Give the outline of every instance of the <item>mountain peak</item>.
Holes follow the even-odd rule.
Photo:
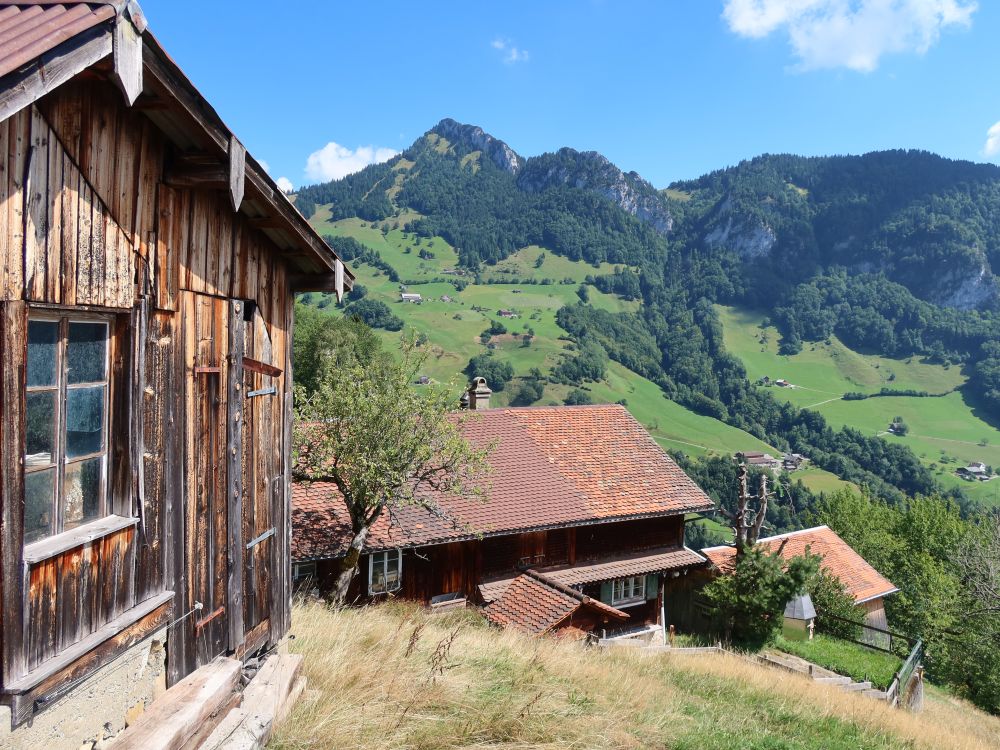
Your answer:
[[[435,133],[453,143],[461,143],[474,150],[481,150],[487,155],[497,167],[513,175],[517,173],[524,164],[524,159],[504,142],[485,132],[481,127],[469,124],[460,123],[450,118],[444,118],[428,132]]]

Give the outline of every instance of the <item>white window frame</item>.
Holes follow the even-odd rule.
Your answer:
[[[402,581],[402,551],[397,549],[373,553],[369,555],[368,590],[369,595],[387,594],[400,590]],[[396,581],[394,588],[389,588],[387,584],[381,588],[373,588],[373,575],[377,567],[381,567],[384,582],[388,582],[391,563],[395,562]],[[391,560],[389,556],[395,556],[395,561]]]
[[[646,602],[646,575],[632,576],[612,581],[612,606],[634,606]]]

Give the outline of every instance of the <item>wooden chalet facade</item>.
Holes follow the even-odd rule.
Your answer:
[[[478,412],[462,425],[465,436],[475,445],[497,444],[489,459],[492,468],[485,500],[434,495],[438,514],[412,507],[399,508],[378,520],[369,537],[349,599],[360,601],[394,595],[435,605],[451,602],[482,604],[490,620],[532,632],[546,632],[570,627],[581,632],[620,631],[660,621],[662,607],[669,623],[683,615],[689,604],[687,571],[705,565],[703,557],[684,547],[684,514],[710,509],[713,503],[654,442],[642,426],[620,405],[488,409],[488,390],[472,388],[467,403]],[[297,483],[293,486],[293,560],[298,581],[311,579],[321,589],[329,585],[350,538],[350,525],[342,499],[331,484]]]
[[[290,614],[289,465],[293,292],[317,289],[342,292],[352,277],[153,38],[134,2],[1,2],[0,9],[0,419],[0,573],[0,700],[18,726],[64,695],[87,689],[87,677],[154,633],[165,633],[167,686],[223,653],[243,656],[275,644],[288,629]]]

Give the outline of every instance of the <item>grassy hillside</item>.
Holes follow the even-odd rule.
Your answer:
[[[945,486],[960,486],[972,497],[1000,506],[1000,479],[982,483],[967,482],[954,475],[955,469],[975,460],[1000,467],[1000,431],[980,418],[959,390],[967,381],[959,368],[927,363],[916,357],[899,360],[852,351],[834,336],[826,342],[808,343],[798,355],[784,356],[778,353],[779,334],[775,328],[762,325],[764,314],[739,308],[718,306],[727,350],[741,358],[752,381],[764,376],[787,379],[794,388],[771,387],[769,392],[800,407],[811,408],[823,414],[832,426],[849,425],[870,434],[883,434],[886,439],[906,443]],[[847,392],[875,393],[884,387],[900,390],[917,390],[944,396],[927,398],[898,396],[846,401],[840,397]],[[886,429],[896,416],[902,417],[911,430],[904,438],[886,433]]]
[[[526,376],[533,367],[547,374],[562,358],[569,345],[566,332],[556,323],[556,312],[564,305],[578,301],[577,292],[587,275],[610,272],[614,267],[569,260],[537,246],[526,247],[493,266],[484,266],[479,285],[472,277],[454,275],[458,254],[440,237],[420,240],[404,229],[417,215],[408,212],[385,222],[369,222],[354,218],[329,222],[329,209],[321,206],[310,220],[321,234],[352,237],[372,248],[399,273],[400,283],[393,282],[381,271],[361,262],[351,266],[371,298],[384,301],[409,329],[427,336],[428,358],[425,374],[441,383],[459,379],[470,358],[488,351],[479,336],[495,319],[504,323],[510,333],[492,338],[494,356],[511,363],[517,377]],[[584,386],[595,402],[625,401],[628,409],[650,432],[662,447],[695,455],[730,454],[744,450],[762,450],[776,453],[775,449],[746,432],[709,417],[699,415],[668,399],[653,382],[612,361],[605,381]],[[637,309],[639,302],[625,300],[587,285],[589,304],[612,312]],[[846,484],[830,473],[813,467],[795,475],[814,491],[832,491]],[[539,404],[562,403],[571,387],[548,383]],[[403,287],[424,297],[421,305],[400,302],[400,292]],[[398,342],[399,334],[385,331],[379,333],[391,347]],[[510,389],[494,395],[494,404],[508,404]],[[500,319],[499,309],[513,310],[517,319]],[[522,336],[529,330],[535,333],[526,347]],[[429,250],[433,257],[420,258],[420,250]],[[456,282],[468,284],[461,292],[456,290]]]
[[[315,604],[295,607],[291,650],[304,654],[309,689],[270,743],[275,748],[433,749],[462,747],[527,748],[671,748],[675,750],[749,749],[843,750],[863,748],[989,748],[1000,742],[1000,721],[959,702],[930,695],[924,712],[916,716],[779,670],[758,666],[738,657],[712,654],[645,656],[627,652],[590,650],[577,643],[531,638],[487,627],[472,611],[435,617],[416,607],[395,604],[336,612]]]

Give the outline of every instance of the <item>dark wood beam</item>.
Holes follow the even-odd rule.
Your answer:
[[[188,154],[175,157],[172,162],[165,171],[164,182],[171,187],[177,187],[201,189],[227,189],[229,185],[229,178],[227,166],[217,157],[205,154]]]

